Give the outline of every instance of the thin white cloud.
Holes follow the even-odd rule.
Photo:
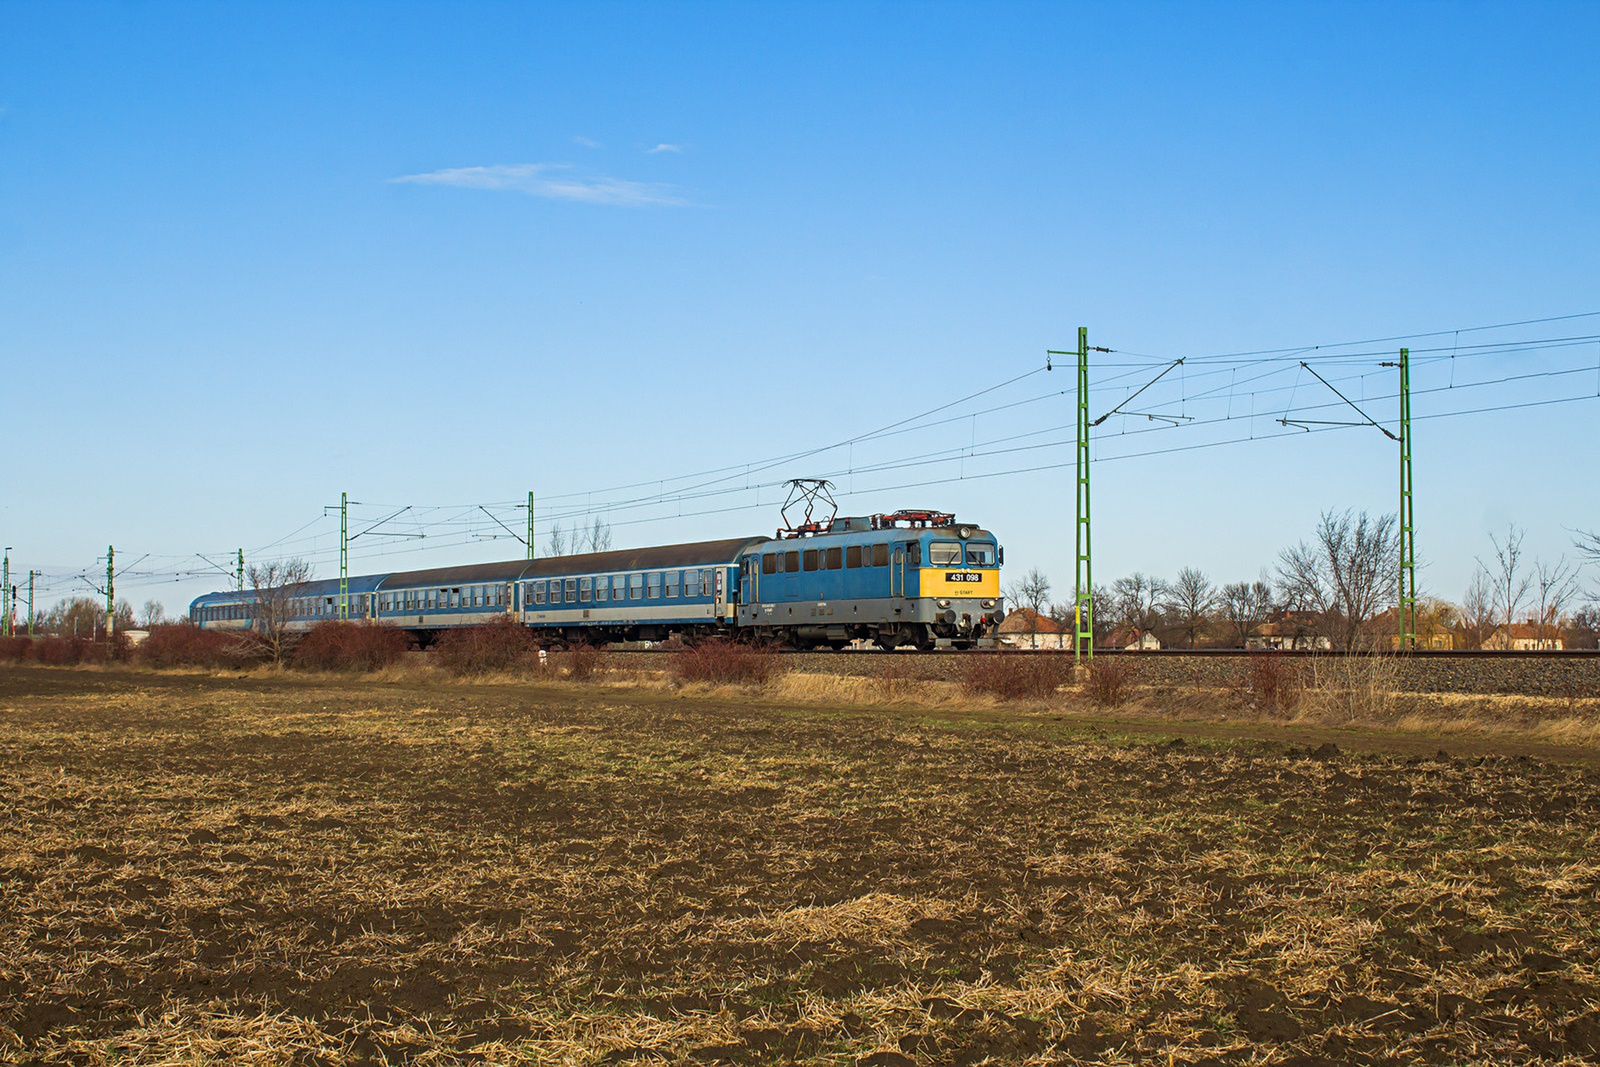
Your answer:
[[[645,154],[654,154],[666,152],[673,153],[681,153],[684,149],[679,145],[668,143],[659,143],[654,147],[647,150]]]
[[[577,135],[572,138],[574,143],[580,146],[593,149],[599,149],[603,147],[601,143],[590,138],[581,135]]]
[[[534,163],[453,168],[392,178],[391,182],[517,192],[545,198],[617,206],[677,206],[685,203],[672,186],[660,183],[637,182],[603,176],[589,177],[567,173],[572,168],[567,164]]]

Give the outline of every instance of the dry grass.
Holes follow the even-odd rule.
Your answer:
[[[394,668],[365,679],[0,670],[0,773],[10,801],[0,819],[0,1063],[695,1062],[845,1064],[1388,1061],[1455,1063],[1591,1056],[1600,1030],[1600,833],[1586,814],[1600,805],[1600,777],[1590,768],[1530,761],[1307,754],[1272,745],[1135,745],[1038,730],[1062,705],[988,702],[987,728],[917,710],[836,715],[845,690],[875,702],[874,680],[782,681],[712,699],[660,684],[520,684]],[[1117,714],[1149,714],[1142,695]]]

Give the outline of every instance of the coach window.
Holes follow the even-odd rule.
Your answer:
[[[578,600],[582,603],[588,603],[593,601],[593,579],[589,577],[585,577],[578,580]]]
[[[775,573],[777,568],[778,555],[774,554],[766,554],[761,557],[761,574],[768,575]]]
[[[825,550],[826,561],[824,566],[829,570],[837,570],[842,568],[842,549],[839,547],[832,547]]]
[[[652,572],[647,575],[647,597],[650,599],[659,599],[661,595],[662,580],[662,576],[660,572]]]
[[[596,602],[603,602],[607,600],[607,596],[609,585],[609,577],[601,576],[594,579],[594,598]]]
[[[698,570],[690,569],[684,572],[683,589],[683,597],[688,598],[697,598],[701,595],[700,588],[700,575]]]
[[[785,570],[791,573],[800,572],[800,551],[789,551],[785,553]]]
[[[573,603],[577,602],[577,579],[573,578],[564,579],[564,598],[566,603]]]
[[[681,581],[681,572],[677,570],[672,570],[665,573],[665,584],[666,588],[665,595],[668,598],[676,598],[679,596]]]
[[[612,599],[616,601],[623,601],[627,599],[627,576],[618,574],[612,577]]]
[[[861,567],[862,563],[862,550],[860,545],[851,545],[846,548],[845,553],[845,566],[849,569],[857,569]]]
[[[803,570],[807,572],[818,570],[818,550],[804,550],[802,556]]]
[[[889,549],[887,543],[879,543],[872,546],[871,566],[887,566],[889,561]]]
[[[643,600],[645,585],[643,573],[633,573],[628,576],[628,595],[631,600]]]
[[[544,604],[546,599],[545,592],[545,583],[542,581],[534,581],[528,585],[530,603],[537,604]]]

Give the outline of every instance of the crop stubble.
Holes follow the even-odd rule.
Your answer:
[[[1598,774],[1589,766],[1512,758],[1361,756],[1249,742],[1215,746],[1105,738],[896,712],[850,713],[575,687],[470,687],[16,671],[0,672],[0,1062],[804,1062],[894,1064],[1101,1062],[1252,1063],[1529,1061],[1600,1056]]]

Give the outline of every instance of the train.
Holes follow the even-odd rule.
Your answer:
[[[348,617],[406,629],[424,648],[448,631],[511,617],[550,643],[656,642],[679,636],[690,640],[712,636],[771,640],[798,648],[845,648],[853,642],[871,642],[884,649],[968,648],[991,644],[1004,611],[1000,580],[1004,551],[992,532],[939,511],[906,510],[856,517],[840,517],[760,536],[347,577]],[[201,595],[190,605],[190,620],[204,629],[250,630],[262,615],[263,594],[247,589]],[[279,592],[290,632],[340,618],[340,581],[322,578]]]

